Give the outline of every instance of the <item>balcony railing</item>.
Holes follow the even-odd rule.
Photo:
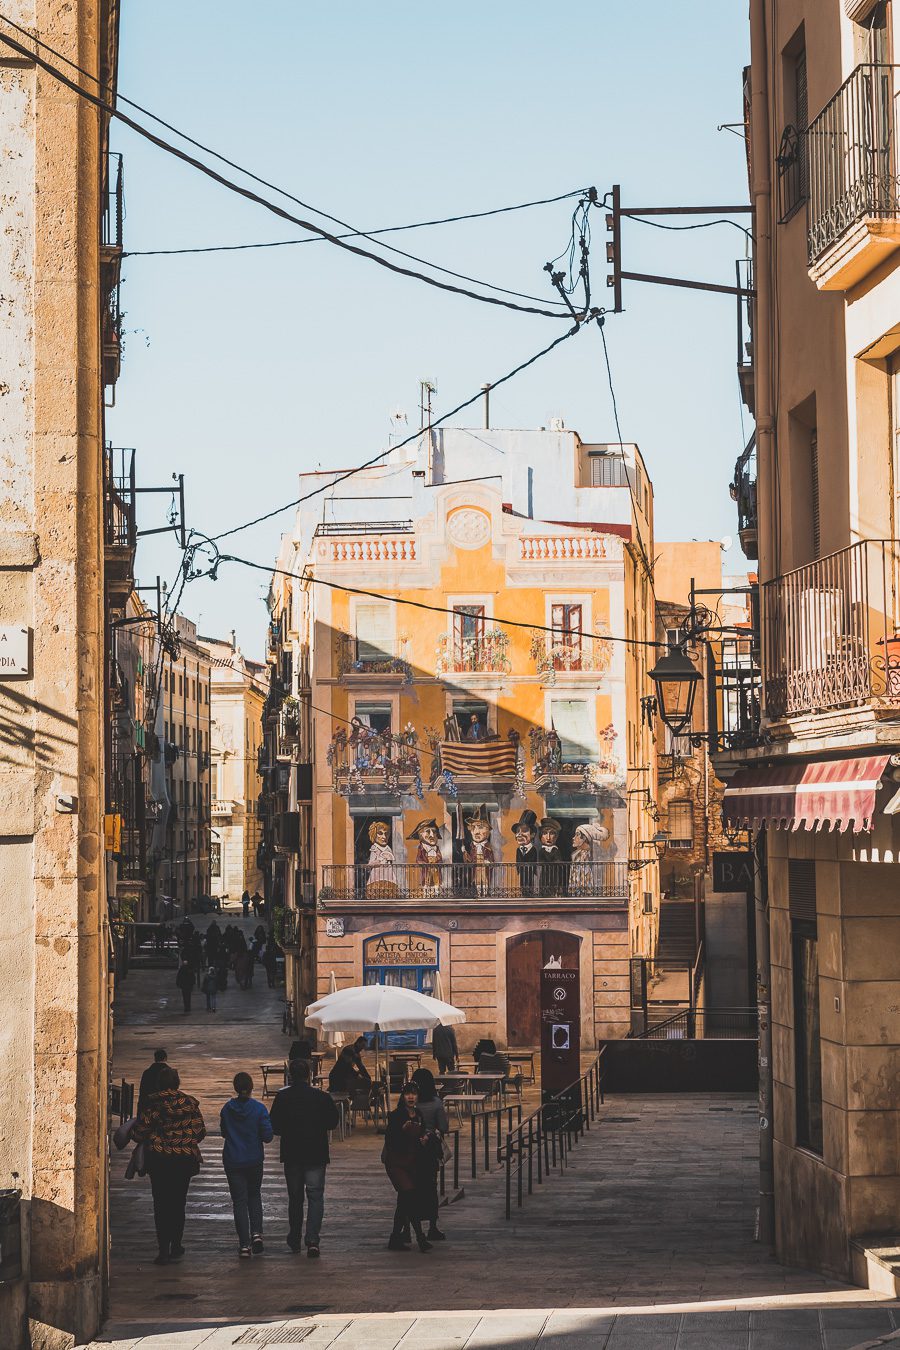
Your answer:
[[[417,733],[409,724],[402,732],[395,734],[374,731],[362,726],[352,728],[349,734],[341,727],[336,731],[327,751],[327,762],[331,768],[335,791],[348,795],[368,792],[400,795],[402,791],[414,791],[418,796],[422,796],[421,761]]]
[[[501,629],[490,629],[475,637],[444,637],[440,640],[436,668],[436,674],[456,673],[510,673],[511,667],[508,657],[509,635]]]
[[[554,729],[532,728],[529,733],[530,750],[533,768],[533,782],[537,789],[555,796],[562,779],[570,785],[574,779],[580,780],[583,791],[592,791],[600,787],[606,787],[620,774],[620,765],[614,748],[616,737],[615,728],[611,725],[600,731],[598,748],[566,742]]]
[[[806,134],[809,166],[808,252],[811,265],[850,228],[867,218],[894,219],[900,215],[897,150],[895,139],[894,65],[860,64],[811,124]]]
[[[322,901],[463,900],[467,899],[490,900],[534,898],[564,900],[593,900],[626,904],[628,894],[628,864],[603,862],[534,864],[521,867],[512,863],[495,863],[479,866],[459,862],[430,865],[379,863],[371,868],[366,864],[324,867],[320,897]]]
[[[875,699],[900,703],[900,632],[898,628],[900,584],[897,543],[889,541],[865,540],[766,583],[762,589],[765,711],[769,720],[858,705]]]
[[[757,635],[749,627],[745,636],[724,638],[714,646],[707,645],[707,662],[708,730],[711,747],[724,751],[742,749],[759,744],[761,727],[761,678]],[[753,614],[757,606],[753,599]]]
[[[105,546],[109,548],[134,550],[136,544],[135,479],[135,451],[131,448],[114,447],[107,445],[104,454],[105,503]]]
[[[339,678],[356,675],[383,675],[400,676],[407,682],[411,677],[411,669],[405,657],[406,639],[369,641],[343,633],[336,641],[337,671]]]

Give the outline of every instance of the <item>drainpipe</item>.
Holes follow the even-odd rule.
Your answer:
[[[773,404],[772,335],[774,278],[772,268],[771,140],[769,127],[768,44],[765,0],[750,0],[751,72],[751,197],[753,206],[755,306],[754,341],[754,376],[757,444],[757,504],[761,582],[779,573],[780,557],[775,470],[775,410]],[[759,1205],[757,1239],[772,1246],[774,1240],[773,1096],[770,1011],[771,969],[767,904],[766,835],[763,830],[756,838],[754,875],[757,952],[757,996],[759,1027]]]

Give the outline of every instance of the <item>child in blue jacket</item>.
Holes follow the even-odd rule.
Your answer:
[[[253,1080],[247,1072],[238,1072],[233,1081],[236,1096],[224,1104],[220,1116],[220,1126],[223,1139],[223,1163],[232,1200],[235,1225],[238,1233],[240,1258],[248,1258],[264,1251],[261,1188],[264,1164],[264,1145],[273,1139],[273,1130],[268,1111],[262,1103],[253,1099]]]

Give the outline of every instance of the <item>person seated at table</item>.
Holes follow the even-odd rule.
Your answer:
[[[359,1052],[354,1044],[344,1047],[329,1074],[329,1090],[333,1093],[352,1093],[358,1090],[370,1090],[372,1079],[362,1064]]]

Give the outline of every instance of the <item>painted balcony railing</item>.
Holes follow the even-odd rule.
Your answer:
[[[621,770],[614,748],[616,737],[615,728],[611,725],[600,730],[598,748],[566,742],[555,730],[532,728],[529,734],[534,784],[543,794],[555,795],[563,780],[568,785],[578,779],[583,790],[588,792],[610,787],[620,776]]]
[[[509,636],[505,631],[491,628],[478,637],[463,638],[444,636],[439,643],[436,667],[436,674],[456,673],[510,673],[511,667],[508,656]]]
[[[893,220],[900,216],[900,193],[895,125],[894,83],[896,66],[868,63],[857,67],[806,131],[809,185],[808,256],[812,265],[848,230],[865,219]]]
[[[491,900],[532,898],[562,900],[593,900],[626,904],[628,892],[628,864],[604,862],[556,862],[549,864],[490,863],[479,865],[459,861],[434,864],[384,864],[322,867],[321,901],[465,900]]]
[[[348,634],[342,634],[336,639],[337,677],[382,675],[401,676],[406,682],[412,678],[411,666],[405,657],[406,639],[372,641],[360,639]]]
[[[405,791],[421,797],[423,792],[421,776],[421,753],[418,748],[418,735],[409,723],[401,733],[375,732],[363,726],[353,726],[348,733],[342,726],[337,729],[328,748],[327,763],[331,766],[334,790],[344,795],[388,792],[397,797]]]
[[[768,720],[850,707],[877,700],[900,704],[900,572],[897,543],[880,540],[864,540],[773,580],[762,586],[763,670],[765,713]]]
[[[608,670],[612,657],[613,645],[604,629],[596,627],[594,633],[536,633],[532,639],[530,651],[537,673],[548,683],[555,683],[557,673],[568,673],[579,672],[600,674]]]

